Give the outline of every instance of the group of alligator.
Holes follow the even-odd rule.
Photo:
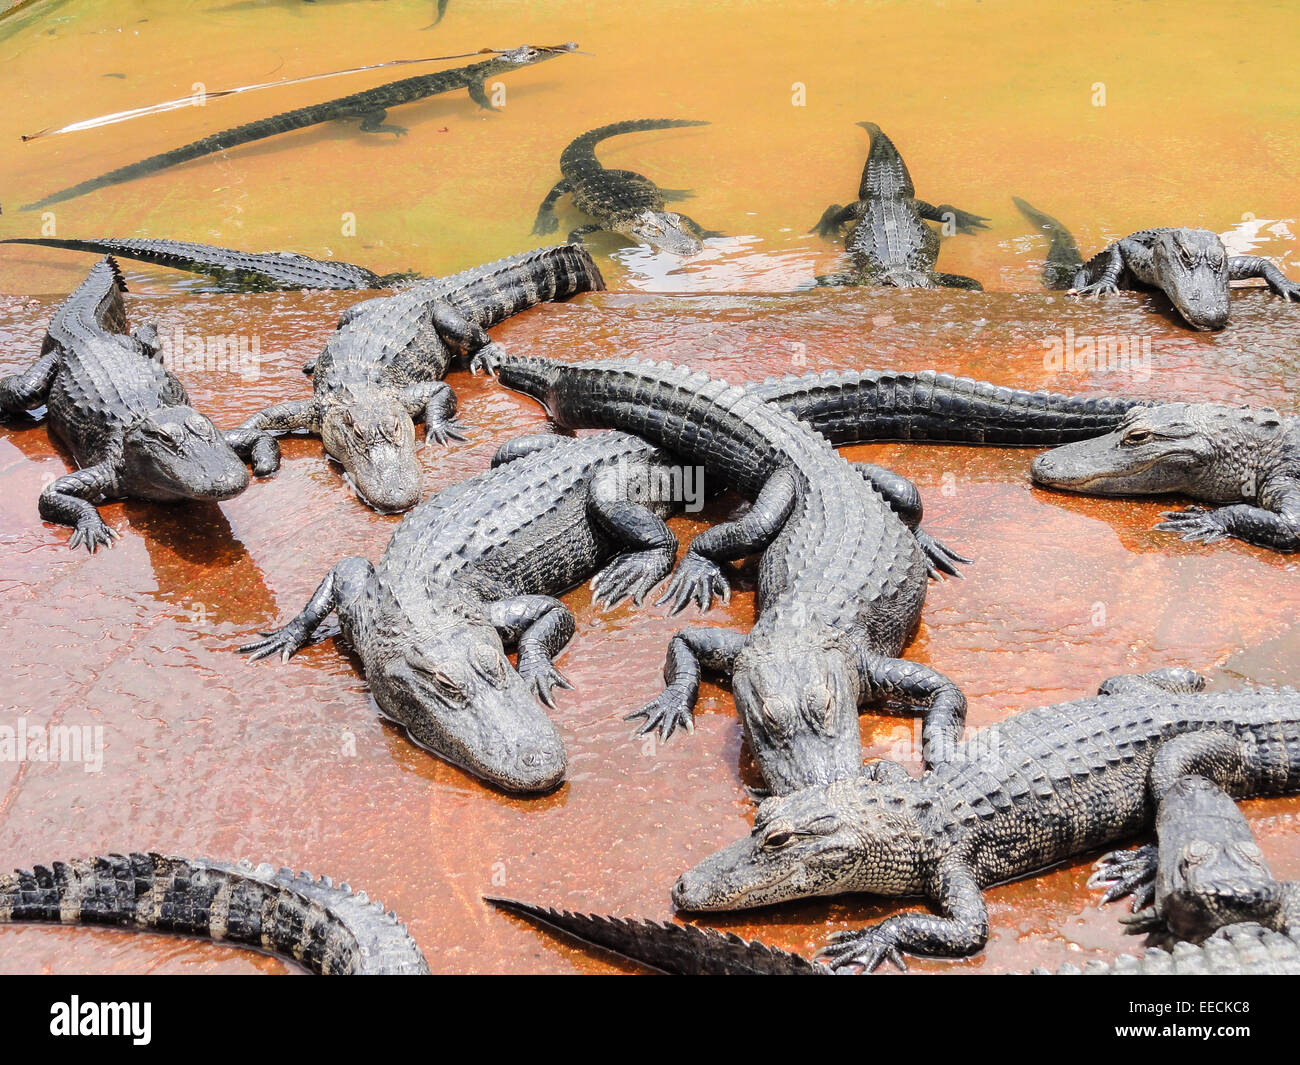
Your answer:
[[[95,507],[100,499],[223,500],[279,468],[278,433],[315,433],[364,503],[402,518],[381,558],[337,560],[298,615],[241,650],[288,661],[335,614],[379,708],[421,746],[510,793],[544,794],[566,777],[565,743],[546,712],[567,682],[554,663],[574,632],[574,616],[557,596],[589,580],[600,603],[641,602],[660,584],[673,613],[730,596],[725,563],[758,554],[757,615],[749,631],[688,627],[670,640],[661,694],[628,716],[664,739],[689,729],[703,671],[728,676],[747,744],[765,785],[752,833],[683,873],[671,895],[681,911],[730,910],[850,892],[931,899],[936,913],[903,913],[827,944],[828,965],[698,927],[577,914],[496,898],[502,908],[667,972],[820,974],[869,970],[907,954],[955,957],[977,953],[990,935],[983,890],[1155,828],[1157,843],[1104,858],[1098,877],[1109,897],[1135,896],[1130,926],[1166,944],[1087,972],[1300,972],[1297,889],[1273,879],[1233,799],[1300,791],[1300,693],[1288,688],[1206,692],[1202,676],[1176,668],[1107,679],[1095,697],[1020,713],[964,739],[966,698],[950,678],[900,657],[918,622],[928,583],[969,561],[925,532],[917,488],[892,470],[842,460],[834,447],[883,440],[1049,448],[1031,467],[1037,484],[1102,495],[1178,494],[1216,507],[1167,512],[1160,527],[1199,542],[1231,537],[1280,552],[1300,549],[1300,420],[1265,408],[1027,392],[930,371],[818,373],[735,386],[680,366],[626,359],[568,362],[503,352],[486,330],[531,306],[605,288],[582,236],[606,228],[688,255],[710,234],[664,205],[669,194],[639,174],[602,168],[593,147],[610,134],[699,123],[653,119],[605,126],[577,138],[561,155],[561,179],[544,199],[534,231],[554,231],[556,201],[567,193],[593,220],[564,245],[527,252],[446,278],[383,277],[351,264],[153,239],[18,240],[106,254],[53,316],[35,362],[0,381],[0,410],[15,419],[40,410],[79,468],[42,491],[39,512],[92,551],[117,537]],[[132,853],[0,876],[0,921],[94,922],[178,932],[269,949],[325,973],[429,971],[422,954],[397,919],[345,885],[269,867]],[[129,330],[117,256],[208,273],[233,287],[392,289],[350,308],[311,364],[311,397],[267,408],[224,431],[191,406],[150,325]],[[1258,276],[1288,301],[1300,288],[1263,259],[1228,256],[1217,236],[1199,229],[1151,229],[1118,241],[1085,263],[1061,224],[1017,201],[1051,239],[1046,281],[1088,295],[1155,286],[1195,329],[1225,327],[1230,281]],[[958,233],[983,229],[986,218],[918,200],[902,157],[877,125],[864,123],[872,142],[857,201],[827,208],[816,230],[828,236],[847,226],[848,269],[823,283],[979,288],[977,281],[935,271],[939,223]],[[464,437],[446,375],[456,359],[541,403],[560,432],[517,438],[500,448],[489,470],[421,501],[415,422],[437,443]],[[381,132],[387,107],[460,86],[485,107],[484,78],[575,48],[523,48],[469,67],[405,81],[227,131],[45,198],[37,207],[282,131],[348,115]],[[695,537],[679,560],[671,500],[647,502],[634,486],[686,465],[703,467],[712,489],[736,492],[750,507]],[[863,763],[858,714],[868,706],[909,709],[922,719],[922,777],[889,760]]]

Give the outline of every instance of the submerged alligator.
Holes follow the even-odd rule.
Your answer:
[[[10,238],[0,243],[39,246],[112,255],[119,259],[130,259],[178,270],[209,275],[225,288],[237,291],[265,291],[283,289],[386,289],[415,276],[407,273],[379,275],[364,267],[333,260],[321,260],[291,252],[248,252],[198,243],[148,238],[63,239],[59,238]]]
[[[561,178],[545,197],[538,212],[532,233],[543,236],[559,229],[554,207],[560,198],[571,193],[574,205],[595,221],[574,230],[567,240],[577,243],[590,233],[611,230],[674,254],[689,255],[702,251],[702,238],[719,235],[705,230],[690,217],[666,210],[666,200],[688,197],[686,190],[662,190],[645,176],[631,171],[606,169],[595,156],[594,146],[607,138],[632,132],[707,125],[704,121],[668,119],[647,119],[626,121],[603,126],[577,137],[560,155]]]
[[[972,233],[985,227],[986,218],[945,205],[934,206],[918,199],[908,169],[891,140],[874,123],[860,122],[872,141],[862,176],[858,199],[845,207],[836,203],[828,207],[812,231],[825,238],[835,238],[847,223],[852,226],[845,245],[851,268],[845,272],[818,278],[819,285],[877,285],[910,288],[949,287],[982,290],[980,283],[970,278],[934,271],[940,245],[938,234],[925,223],[931,221],[952,225],[959,233]]]
[[[1164,513],[1157,529],[1177,533],[1184,540],[1209,543],[1229,537],[1280,552],[1300,550],[1300,419],[1269,409],[1213,403],[1166,403],[1134,407],[1111,433],[1063,445],[1038,456],[1032,464],[1032,478],[1038,485],[1102,496],[1181,494],[1206,502],[1224,505],[1210,511],[1200,506]]]
[[[526,252],[444,278],[431,278],[389,296],[368,300],[349,308],[320,356],[311,365],[314,392],[311,399],[284,402],[262,410],[245,421],[245,428],[270,432],[305,432],[320,435],[326,452],[342,466],[360,498],[379,511],[400,513],[417,503],[422,482],[413,421],[423,419],[429,440],[463,439],[463,428],[454,419],[457,398],[443,379],[455,354],[472,355],[493,345],[485,330],[538,303],[605,288],[602,276],[588,253],[581,246],[566,245]]]
[[[359,119],[361,132],[404,134],[405,128],[385,123],[388,109],[458,89],[467,89],[471,98],[482,108],[495,111],[484,86],[488,79],[577,50],[573,43],[548,47],[523,46],[469,66],[410,77],[335,99],[292,110],[209,135],[191,143],[129,165],[46,196],[20,208],[25,211],[39,209],[101,189],[153,174],[177,165],[287,132],[337,120]]]
[[[0,923],[29,922],[115,926],[135,930],[168,933],[245,946],[298,962],[318,975],[428,975],[427,961],[397,916],[345,883],[335,886],[330,879],[243,861],[236,863],[140,853],[74,860],[0,876]]]
[[[1069,232],[1055,219],[1016,197],[1015,202],[1025,216],[1045,232],[1051,242],[1043,280],[1051,288],[1068,289],[1079,295],[1092,296],[1112,294],[1120,290],[1153,287],[1163,291],[1182,318],[1196,330],[1211,331],[1225,329],[1229,315],[1229,282],[1262,277],[1274,293],[1287,301],[1300,300],[1300,284],[1290,281],[1274,264],[1259,256],[1229,256],[1220,238],[1209,230],[1190,228],[1156,228],[1139,231],[1109,245],[1084,263]]]
[[[0,379],[0,410],[13,414],[46,406],[50,429],[68,446],[79,469],[52,482],[40,495],[39,510],[45,520],[74,528],[70,547],[110,545],[119,534],[104,522],[94,503],[101,498],[219,501],[241,493],[248,485],[247,461],[259,477],[276,471],[280,460],[278,444],[268,434],[245,428],[220,432],[207,417],[190,407],[183,384],[163,365],[155,328],[147,325],[128,335],[121,274],[114,260],[108,256],[94,266],[87,277],[52,317],[39,357],[26,371]]]
[[[1237,796],[1280,794],[1300,790],[1300,692],[1284,688],[1204,693],[1204,678],[1185,669],[1110,678],[1096,697],[1019,713],[973,734],[966,742],[932,754],[933,769],[917,780],[895,761],[872,762],[862,775],[768,799],[760,805],[751,835],[703,860],[679,879],[672,892],[678,908],[697,911],[742,909],[809,897],[861,892],[894,897],[922,895],[934,901],[939,914],[900,913],[864,930],[838,933],[822,952],[836,970],[874,969],[887,958],[902,967],[902,953],[956,957],[981,950],[989,934],[984,888],[1034,873],[1113,841],[1137,834],[1152,822],[1159,801],[1181,777],[1199,772]]]

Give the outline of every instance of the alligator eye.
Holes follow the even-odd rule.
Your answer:
[[[1126,433],[1122,439],[1122,443],[1126,445],[1135,445],[1144,443],[1149,441],[1153,435],[1151,431],[1146,429],[1134,429]]]
[[[795,837],[793,832],[787,831],[776,831],[765,837],[762,843],[763,850],[777,850],[783,848],[793,841]]]

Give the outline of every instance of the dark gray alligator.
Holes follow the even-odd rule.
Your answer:
[[[1235,800],[1212,781],[1202,775],[1190,775],[1176,782],[1161,798],[1155,822],[1157,842],[1131,850],[1111,852],[1099,861],[1089,886],[1106,888],[1103,903],[1132,895],[1132,913],[1122,919],[1129,933],[1150,935],[1156,940],[1202,942],[1226,927],[1247,922],[1290,935],[1300,933],[1300,882],[1276,881]]]
[[[1253,924],[1241,924],[1228,927],[1200,944],[1178,942],[1169,949],[1150,948],[1140,957],[1122,955],[1110,962],[1095,960],[1082,965],[1068,964],[1056,970],[1054,975],[1143,975],[1158,976],[1191,975],[1231,976],[1244,975],[1300,975],[1300,943],[1296,938]],[[1040,974],[1047,974],[1048,970],[1035,970]]]
[[[1085,263],[1081,259],[1073,239],[1059,222],[1017,198],[1015,202],[1028,219],[1045,231],[1051,243],[1043,278],[1048,287],[1066,289],[1083,296],[1110,295],[1122,289],[1158,288],[1167,296],[1181,317],[1195,329],[1205,331],[1222,330],[1229,318],[1229,282],[1262,277],[1273,292],[1287,301],[1300,299],[1300,284],[1290,281],[1274,264],[1259,256],[1229,256],[1220,238],[1209,230],[1190,228],[1156,228],[1138,231],[1107,246]]]
[[[345,883],[335,886],[330,879],[243,861],[236,863],[139,853],[74,860],[0,876],[0,923],[30,922],[111,926],[194,937],[253,948],[296,961],[318,975],[428,975],[427,961],[397,916]]]
[[[637,172],[606,169],[595,156],[595,144],[610,137],[640,131],[707,125],[707,122],[675,119],[646,119],[625,121],[600,127],[576,138],[561,154],[560,165],[562,176],[542,202],[532,232],[543,236],[559,229],[554,207],[561,197],[571,193],[574,205],[595,220],[571,232],[569,242],[579,242],[589,233],[611,230],[675,254],[690,255],[702,251],[702,238],[719,234],[705,230],[690,217],[666,210],[666,200],[683,198],[690,194],[683,190],[663,190]]]
[[[719,487],[732,488],[754,504],[743,518],[716,526],[694,539],[662,597],[677,611],[693,601],[706,611],[716,596],[730,596],[720,562],[762,552],[758,581],[759,614],[748,635],[721,628],[691,628],[672,638],[665,670],[666,690],[639,713],[654,728],[691,727],[702,667],[730,675],[738,711],[756,763],[771,790],[780,793],[858,773],[861,764],[858,706],[886,699],[923,709],[927,744],[945,744],[961,733],[966,702],[956,685],[932,670],[897,658],[915,628],[925,593],[929,564],[912,531],[871,483],[872,469],[855,469],[837,456],[824,438],[744,390],[679,367],[628,359],[570,365],[491,352],[477,356],[474,366],[493,372],[504,385],[539,400],[558,424],[566,428],[614,428],[632,432],[705,469]]]
[[[306,432],[320,435],[327,453],[342,466],[360,498],[380,512],[401,512],[417,503],[422,482],[413,421],[423,418],[427,439],[444,444],[448,438],[463,439],[463,428],[454,419],[457,398],[443,379],[455,354],[471,354],[494,347],[485,330],[538,303],[605,288],[600,271],[582,246],[568,245],[527,252],[444,278],[431,278],[391,295],[356,304],[344,313],[340,326],[312,366],[313,398],[276,404],[244,421],[245,428],[271,432]]]
[[[1210,403],[1168,403],[1135,407],[1111,433],[1053,448],[1033,461],[1032,480],[1043,486],[1102,496],[1181,494],[1206,502],[1223,505],[1211,511],[1199,506],[1164,513],[1156,528],[1177,533],[1184,540],[1209,543],[1229,537],[1284,553],[1300,549],[1300,419],[1269,409]]]
[[[950,287],[979,290],[983,287],[971,278],[934,271],[940,244],[938,234],[925,223],[930,220],[955,227],[957,232],[970,233],[985,227],[986,218],[945,205],[934,206],[916,198],[911,175],[893,143],[875,123],[860,122],[872,139],[869,154],[862,176],[858,199],[845,207],[836,203],[828,207],[812,231],[826,238],[835,238],[846,224],[852,225],[846,244],[851,268],[846,272],[817,278],[820,285],[879,285],[906,288]]]
[[[414,278],[408,273],[379,275],[363,267],[339,261],[316,259],[293,252],[248,252],[203,244],[165,239],[137,238],[68,239],[56,238],[11,238],[0,242],[6,244],[30,245],[105,254],[210,276],[225,289],[235,291],[265,291],[283,289],[385,289]]]
[[[26,371],[0,379],[0,410],[14,415],[46,405],[50,429],[68,446],[79,469],[52,482],[40,495],[39,508],[43,519],[74,528],[70,547],[109,545],[119,535],[103,521],[94,504],[100,498],[218,501],[240,494],[248,485],[247,461],[259,476],[275,472],[280,460],[278,444],[268,434],[244,428],[222,432],[190,405],[182,383],[163,365],[155,329],[147,325],[128,335],[121,274],[112,257],[102,259],[52,318],[38,358]]]
[[[837,934],[823,952],[836,970],[874,969],[886,958],[901,966],[903,953],[943,956],[969,956],[984,946],[989,930],[983,888],[1035,873],[1087,851],[1136,834],[1152,823],[1158,801],[1180,777],[1199,772],[1238,796],[1287,793],[1300,789],[1300,693],[1288,688],[1202,693],[1203,678],[1186,670],[1110,678],[1097,697],[1018,713],[945,750],[931,749],[931,771],[914,780],[898,762],[874,762],[860,775],[768,799],[760,805],[752,834],[702,861],[678,879],[672,898],[684,910],[732,910],[809,897],[861,892],[894,897],[923,895],[934,901],[939,914],[901,913],[867,929]]]
[[[524,46],[469,66],[410,77],[335,99],[285,112],[209,135],[191,143],[129,165],[46,196],[19,209],[26,211],[39,209],[101,189],[153,174],[177,165],[277,135],[331,121],[360,119],[359,130],[369,133],[392,133],[401,137],[406,131],[403,127],[384,123],[388,109],[458,89],[467,89],[471,98],[486,110],[495,110],[484,87],[488,79],[577,50],[573,43],[560,46]]]

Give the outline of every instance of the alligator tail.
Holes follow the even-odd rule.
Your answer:
[[[856,124],[868,132],[870,139],[869,155],[862,174],[858,200],[915,198],[915,189],[907,167],[894,144],[876,123],[863,121]]]
[[[177,934],[248,946],[294,960],[318,974],[427,974],[427,963],[402,924],[363,894],[309,875],[243,861],[236,864],[132,852],[78,860],[0,876],[0,921],[104,925]]]
[[[523,311],[544,302],[566,299],[579,293],[605,290],[605,282],[597,264],[582,245],[560,245],[522,253],[428,284],[443,287],[449,301],[485,330]]]
[[[1049,239],[1049,250],[1044,264],[1043,283],[1048,289],[1063,290],[1074,287],[1077,275],[1084,264],[1073,235],[1058,220],[1040,211],[1019,197],[1013,197],[1013,202],[1030,223],[1042,230]]]
[[[837,446],[855,443],[899,441],[1026,447],[1050,446],[1100,436],[1115,429],[1133,407],[1148,405],[1150,401],[1115,397],[1081,397],[1008,388],[935,371],[891,372],[869,371],[827,372],[770,379],[746,386],[747,391],[808,423]]]
[[[561,173],[572,181],[602,167],[594,153],[595,146],[600,142],[611,137],[634,132],[709,125],[708,121],[676,119],[639,119],[619,122],[599,127],[576,138],[562,152],[560,160]]]
[[[664,973],[687,975],[831,975],[831,969],[795,954],[730,934],[692,926],[563,911],[514,900],[488,897],[484,900],[502,910],[551,930],[609,951]]]

